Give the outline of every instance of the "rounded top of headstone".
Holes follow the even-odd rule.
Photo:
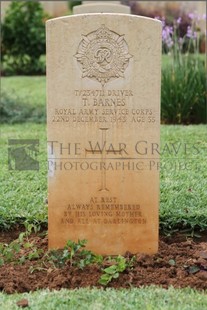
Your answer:
[[[112,3],[99,3],[95,2],[97,3],[89,3],[76,6],[73,9],[73,14],[75,15],[79,14],[94,13],[113,13],[130,14],[131,12],[131,11],[130,7],[125,5]]]

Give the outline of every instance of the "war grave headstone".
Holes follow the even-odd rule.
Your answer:
[[[107,13],[88,13],[52,19],[47,22],[47,117],[49,174],[48,178],[49,238],[49,248],[62,248],[68,240],[87,239],[87,249],[103,255],[114,255],[123,254],[127,251],[132,252],[156,253],[158,246],[159,165],[160,111],[161,41],[161,23],[153,19],[125,14]]]

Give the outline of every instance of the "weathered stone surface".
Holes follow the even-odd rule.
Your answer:
[[[49,179],[49,248],[62,248],[68,240],[88,239],[87,247],[98,254],[123,254],[127,251],[135,252],[153,253],[157,251],[158,245],[159,165],[159,155],[158,151],[160,119],[160,79],[161,57],[161,23],[155,20],[136,16],[109,14],[89,14],[54,19],[47,22],[47,106]]]

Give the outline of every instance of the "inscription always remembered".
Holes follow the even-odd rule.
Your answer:
[[[75,204],[68,204],[63,213],[63,217],[61,219],[61,224],[69,225],[72,224],[140,224],[145,225],[147,222],[146,218],[143,215],[139,204],[120,204],[117,197],[91,197],[90,203],[83,204],[79,203]]]

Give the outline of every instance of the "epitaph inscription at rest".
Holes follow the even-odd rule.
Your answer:
[[[96,253],[111,255],[123,254],[127,251],[132,252],[156,253],[158,246],[159,169],[160,86],[161,50],[161,22],[146,18],[121,14],[87,14],[54,19],[47,22],[47,120],[48,142],[48,168],[49,248],[62,248],[68,240],[87,239],[87,247]]]

